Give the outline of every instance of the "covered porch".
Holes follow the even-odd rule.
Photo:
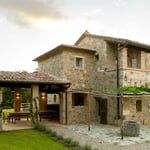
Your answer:
[[[24,71],[20,72],[0,71],[0,88],[1,86],[0,95],[0,104],[2,104],[3,96],[2,89],[3,87],[7,87],[11,88],[14,94],[14,111],[9,114],[9,118],[4,118],[6,119],[11,119],[11,124],[14,123],[18,123],[15,121],[21,121],[22,117],[24,119],[23,120],[28,118],[28,112],[30,115],[30,110],[26,111],[22,110],[21,103],[21,88],[30,88],[31,92],[31,99],[30,104],[33,104],[33,99],[37,96],[38,100],[37,104],[39,112],[39,117],[40,121],[47,119],[51,119],[52,117],[58,120],[59,123],[64,124],[66,121],[66,116],[65,118],[66,113],[65,102],[65,96],[66,90],[70,87],[70,83],[66,80],[60,79],[51,75],[49,75],[37,72],[29,73]],[[1,114],[0,125],[2,131],[3,127],[8,120],[2,120],[4,119],[2,112],[2,108],[1,110]],[[57,99],[59,99],[59,102],[57,102]],[[17,115],[13,117],[11,115]],[[54,99],[51,101],[52,97]],[[17,118],[21,119],[17,120]],[[50,101],[49,103],[47,102]],[[27,119],[26,122],[28,121]]]

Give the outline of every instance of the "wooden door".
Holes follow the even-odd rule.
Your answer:
[[[100,118],[100,123],[105,124],[107,124],[107,99],[99,99],[98,102],[98,106],[99,104],[98,109],[98,110]]]

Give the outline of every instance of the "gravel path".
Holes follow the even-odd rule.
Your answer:
[[[87,145],[87,144],[91,145],[93,149],[98,150],[150,150],[150,127],[141,127],[140,132],[140,136],[138,137],[124,137],[124,139],[122,141],[120,134],[120,128],[118,127],[106,125],[95,125],[95,124],[90,126],[90,131],[88,131],[88,129],[87,125],[64,125],[56,124],[52,124],[47,126],[54,130],[61,135],[62,135],[65,137],[69,137],[73,139],[74,140],[79,141],[81,146]]]

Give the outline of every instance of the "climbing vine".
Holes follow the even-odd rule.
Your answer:
[[[118,92],[119,91],[125,94],[131,94],[129,93],[136,94],[146,94],[150,93],[150,88],[145,86],[124,86],[122,87],[118,88],[120,89],[116,88],[107,89],[105,92]]]
[[[31,113],[31,116],[32,122],[34,125],[39,123],[39,110],[38,105],[39,101],[39,97],[34,97],[31,103],[31,111],[30,109]]]

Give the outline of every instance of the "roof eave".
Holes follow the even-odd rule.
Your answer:
[[[114,43],[117,44],[121,44],[126,42],[127,44],[128,42],[128,45],[139,47],[144,49],[145,51],[150,52],[150,45],[143,43],[142,43],[135,41],[127,39],[113,37],[105,36],[98,35],[89,33],[88,31],[85,31],[76,42],[75,45],[78,45],[85,37],[89,36],[102,39],[108,42]]]
[[[47,58],[49,54],[50,55],[55,52],[56,53],[58,53],[60,49],[61,50],[64,48],[70,48],[74,49],[85,50],[94,52],[97,50],[91,49],[90,49],[79,47],[75,45],[68,45],[62,44],[53,49],[41,55],[34,59],[32,60],[35,61],[40,61],[46,58],[46,56]]]

